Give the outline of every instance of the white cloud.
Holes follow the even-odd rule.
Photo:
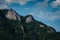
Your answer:
[[[48,2],[48,0],[45,0],[44,2],[39,2],[37,3],[37,8],[41,8],[42,7],[42,9],[40,9],[41,10],[39,14],[36,15],[39,15],[37,17],[42,19],[46,19],[46,20],[55,21],[55,20],[60,19],[60,10],[59,11],[58,10],[54,12],[48,12],[48,11],[47,12],[42,11],[42,9],[47,8],[48,7],[48,3],[47,2]],[[53,5],[50,6],[57,7],[58,5],[60,5],[60,0],[53,1],[53,3],[52,3]],[[45,10],[46,10],[46,9]]]
[[[32,12],[30,14],[32,14],[33,16],[37,17],[37,19],[41,20],[42,18],[44,20],[54,21],[58,19],[60,19],[60,11],[57,10],[57,11],[54,12],[49,12],[45,10],[50,6],[48,6],[48,2],[49,0],[46,0],[42,2],[37,2],[34,6],[34,7],[31,8],[30,10],[32,10]],[[55,4],[56,6],[57,4]],[[44,8],[46,9],[44,10]],[[28,10],[27,8],[26,10]],[[46,11],[45,13],[44,11]]]
[[[36,6],[37,4],[37,7],[45,7],[43,8],[47,7],[47,3],[41,2],[37,2]]]
[[[0,9],[2,9],[6,8],[9,4],[14,3],[19,3],[20,5],[24,5],[28,3],[26,2],[33,1],[37,1],[35,0],[0,0],[1,5],[0,3]],[[7,6],[7,4],[8,4],[8,5]]]
[[[27,2],[32,1],[37,1],[35,0],[19,0],[19,2],[22,6],[23,5],[27,4]]]
[[[48,2],[47,4],[48,0],[44,0],[43,2],[37,2],[36,5],[37,7],[41,7],[45,8],[48,7]]]
[[[27,4],[28,1],[26,0],[20,0],[19,3],[20,5],[24,5]]]
[[[57,1],[53,1],[50,5],[53,7],[55,7],[60,6],[60,0],[55,0]]]
[[[10,3],[13,1],[11,0],[5,0],[5,2]]]
[[[54,21],[58,19],[60,19],[60,11],[55,11],[57,12],[52,13],[49,17],[48,19],[52,21]]]
[[[8,4],[4,3],[2,4],[0,4],[0,9],[4,9],[8,7]]]
[[[7,8],[8,4],[4,1],[6,0],[0,0],[0,9],[3,9]]]
[[[27,2],[32,1],[37,1],[35,0],[4,0],[8,3],[20,3],[18,4],[23,5],[27,4]]]
[[[42,11],[43,9],[43,11],[47,9],[48,7],[48,0],[44,0],[43,2],[38,2],[29,10],[31,10],[35,13],[39,12],[41,10]]]
[[[38,20],[44,20],[55,21],[59,19],[60,19],[60,11],[52,12],[46,12],[40,11],[38,14],[36,13],[33,14],[32,12],[33,16],[36,16]]]
[[[49,19],[52,21],[56,21],[54,20],[60,19],[60,16],[56,15],[51,16]]]

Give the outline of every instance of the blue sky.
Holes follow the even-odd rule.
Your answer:
[[[30,14],[33,15],[34,19],[39,20],[37,21],[41,21],[49,26],[50,26],[56,29],[56,31],[60,31],[60,0],[0,0],[0,9],[13,9],[18,13],[21,15],[25,16]]]

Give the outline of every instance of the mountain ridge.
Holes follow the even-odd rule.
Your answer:
[[[41,22],[39,22],[35,20],[32,15],[28,15],[24,17],[24,16],[21,16],[12,9],[3,9],[3,10],[1,10],[2,11],[2,15],[4,15],[5,18],[9,19],[9,20],[16,20],[21,22],[21,21],[27,23],[27,24],[32,22],[32,23],[35,23],[35,22],[38,24],[42,27],[42,26],[45,26],[46,27],[47,25]],[[5,11],[6,11],[6,14],[5,14]],[[53,28],[54,29],[54,28]],[[55,31],[55,30],[54,31]]]
[[[51,38],[49,34],[51,34],[51,36],[53,35],[53,36],[55,35],[57,37],[56,35],[58,35],[59,33],[56,32],[56,30],[54,28],[47,25],[34,19],[32,15],[28,15],[24,17],[24,16],[19,15],[18,13],[13,10],[13,9],[3,9],[3,10],[0,10],[0,34],[2,34],[0,35],[0,40],[45,40],[45,39],[48,40],[49,39],[50,40],[50,39],[52,40],[55,39],[55,38],[52,37],[52,39]],[[56,38],[56,40],[59,38]],[[48,38],[49,36],[50,38]],[[52,33],[54,33],[52,34]],[[35,37],[37,37],[35,38]],[[6,16],[7,15],[7,16]],[[54,34],[54,35],[53,34]]]

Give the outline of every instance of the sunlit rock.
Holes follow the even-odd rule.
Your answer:
[[[44,25],[40,24],[40,27],[46,27]]]
[[[15,11],[11,10],[9,10],[6,15],[6,19],[7,18],[10,20],[16,20],[21,21],[21,20],[20,16],[15,13]]]
[[[28,17],[27,17],[25,22],[28,23],[33,21],[32,17],[30,16]]]
[[[10,10],[9,10],[6,15],[7,18],[11,20],[16,20],[16,13]]]

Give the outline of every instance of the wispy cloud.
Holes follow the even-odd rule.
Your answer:
[[[38,13],[32,13],[34,17],[35,15],[39,20],[43,19],[41,20],[48,20],[53,22],[60,19],[60,11],[58,11],[51,13],[53,12],[47,12],[49,11],[45,12],[41,11]]]
[[[37,1],[35,0],[0,0],[0,9],[2,9],[6,8],[9,4],[13,3],[17,3],[21,5],[26,5],[28,3],[26,2],[33,1]],[[7,6],[7,4],[8,4],[8,5]]]
[[[41,7],[45,8],[48,7],[48,0],[44,0],[43,2],[37,2],[36,5],[37,7]]]
[[[27,2],[32,1],[37,1],[35,0],[19,0],[19,2],[22,6],[23,5],[27,4]]]
[[[44,14],[45,13],[40,13],[40,18],[44,18],[45,20],[54,21],[60,19],[60,12],[56,11],[58,12],[51,13],[47,12]]]
[[[50,5],[53,7],[55,7],[60,6],[60,0],[55,0],[57,1],[53,1]]]
[[[49,19],[52,21],[54,21],[58,19],[60,19],[60,11],[55,11],[57,12],[53,12],[50,16]]]
[[[32,13],[34,13],[33,16],[37,16],[37,18],[42,19],[44,20],[45,19],[45,20],[49,20],[49,21],[55,21],[55,20],[60,19],[60,10],[59,11],[57,10],[58,11],[50,12],[50,11],[46,11],[49,6],[49,4],[48,4],[48,0],[46,0],[42,2],[37,2],[34,7],[32,7],[32,10],[33,10]],[[57,3],[60,3],[60,2],[58,2],[59,0],[57,1]],[[58,4],[55,4],[55,7],[56,7],[56,5],[58,5]],[[53,1],[54,2],[54,1]],[[52,5],[51,6],[52,6]],[[52,7],[53,8],[53,7]],[[59,8],[58,9],[59,9]],[[45,11],[45,12],[44,12]]]
[[[23,5],[27,4],[27,2],[32,1],[37,1],[35,0],[4,0],[8,3],[20,3],[18,4]]]
[[[5,2],[4,1],[5,0],[3,0],[1,1],[0,2],[0,9],[4,9],[7,8],[8,4]]]
[[[56,15],[51,16],[49,19],[52,21],[56,21],[54,20],[60,19],[60,16]]]
[[[33,11],[29,13],[34,16],[36,15],[38,18],[42,19],[51,20],[49,21],[54,21],[58,19],[60,19],[60,9],[58,12],[58,10],[55,12],[47,12],[49,11],[44,12],[44,8],[46,11],[49,6],[47,5],[49,5],[48,2],[50,0],[45,0],[42,2],[35,2],[37,3],[33,6],[35,7],[33,7],[29,9],[30,8],[26,8],[24,9],[29,10]],[[26,2],[33,1],[37,1],[35,0],[0,0],[1,5],[0,3],[0,9],[2,9],[7,8],[9,4],[14,3],[19,3],[20,5],[24,5],[28,3]],[[51,4],[52,7],[58,7],[56,6],[60,5],[60,0],[55,0],[57,1],[53,1]]]

